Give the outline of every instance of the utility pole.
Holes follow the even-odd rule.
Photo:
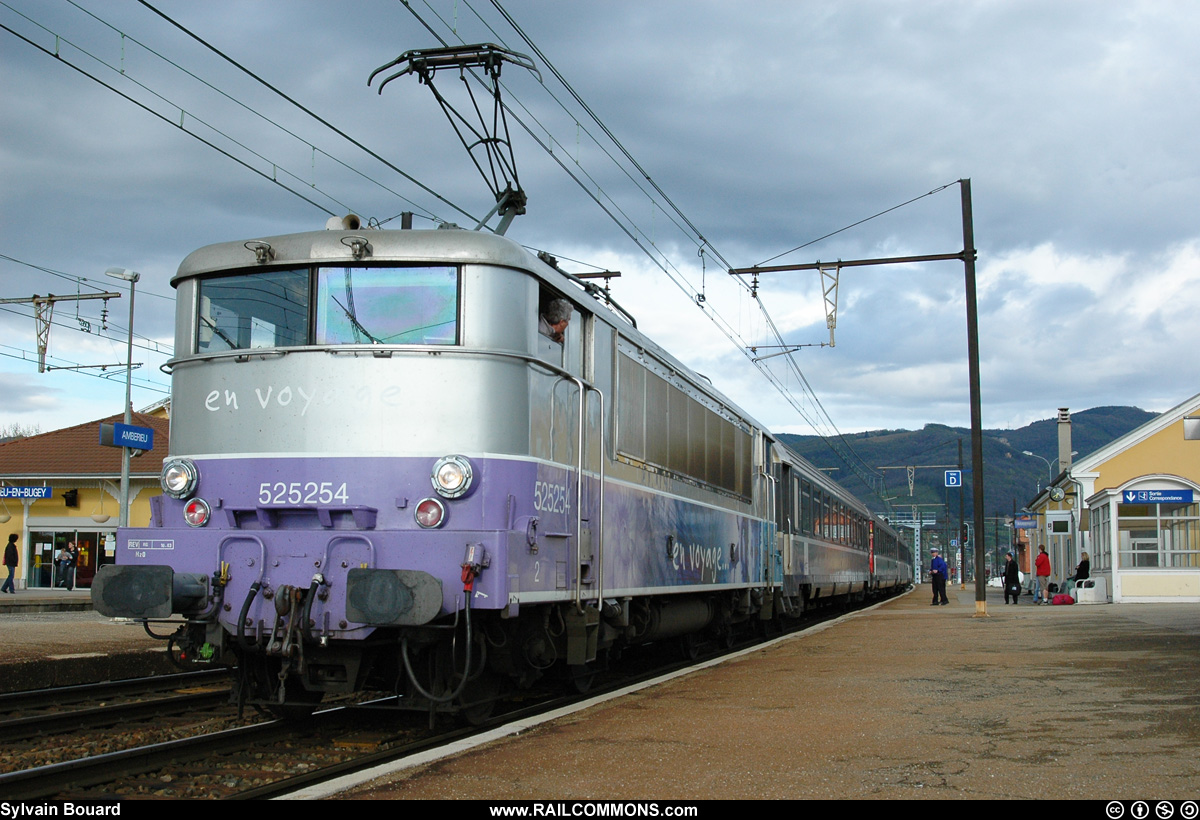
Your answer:
[[[974,244],[970,179],[963,178],[957,181],[960,186],[963,241],[963,250],[957,253],[935,254],[855,260],[838,260],[837,268],[957,260],[963,262],[964,267],[971,424],[972,428],[971,445],[973,488],[973,509],[976,534],[983,532],[984,510],[983,451],[979,351],[978,317],[975,261],[977,254]],[[821,270],[830,264],[818,262],[813,263],[729,269],[729,274],[735,276],[751,276],[755,284],[760,275],[767,273]],[[977,536],[975,547],[976,593],[976,615],[986,617],[986,588],[983,577],[983,553]]]

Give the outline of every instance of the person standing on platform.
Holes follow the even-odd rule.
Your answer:
[[[19,563],[19,557],[16,543],[19,537],[15,532],[9,535],[8,542],[4,552],[4,564],[8,572],[7,578],[2,587],[0,587],[0,592],[15,594],[14,576],[16,568]]]
[[[57,571],[57,576],[55,583],[55,587],[65,587],[67,582],[67,573],[70,566],[71,558],[70,550],[66,546],[62,546],[55,557],[55,567]]]
[[[67,571],[67,587],[68,591],[73,590],[75,581],[76,568],[78,563],[79,553],[79,549],[76,542],[72,541],[68,543],[69,561]]]
[[[1049,604],[1049,594],[1048,590],[1051,571],[1050,561],[1044,545],[1039,548],[1039,553],[1035,561],[1036,575],[1039,586],[1040,604]]]
[[[1014,605],[1019,603],[1019,596],[1021,591],[1020,584],[1020,575],[1018,566],[1013,553],[1008,552],[1003,577],[1005,604],[1008,605],[1010,594]]]
[[[941,557],[938,548],[931,548],[931,555],[930,574],[933,587],[933,595],[932,606],[947,605],[948,601],[946,590],[948,575],[948,567],[945,560]]]

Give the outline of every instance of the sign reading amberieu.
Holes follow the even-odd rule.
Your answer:
[[[126,447],[142,450],[153,450],[154,429],[152,428],[116,423],[115,424],[100,424],[100,444],[105,446]]]

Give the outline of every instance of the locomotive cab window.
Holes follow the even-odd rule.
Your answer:
[[[232,350],[293,346],[307,344],[309,269],[265,272],[247,276],[233,276],[200,281],[197,353],[205,353]]]
[[[337,267],[260,272],[201,280],[199,284],[198,354],[232,350],[321,345],[366,344],[397,345],[410,344],[435,345],[458,343],[458,270],[454,267]]]
[[[453,268],[345,268],[319,268],[317,287],[315,344],[454,344],[457,336],[457,271]]]

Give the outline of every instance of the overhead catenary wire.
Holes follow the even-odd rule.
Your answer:
[[[957,180],[938,187],[918,196],[850,224],[764,260],[751,267],[760,267],[794,252],[818,243],[846,231],[864,224],[867,222],[912,204],[922,199],[958,184]]]
[[[95,368],[100,366],[85,365],[58,357],[47,355],[47,362],[56,362],[55,369],[69,369],[78,374],[113,381],[110,377],[125,371],[125,363],[111,365],[112,373],[107,374],[89,372],[86,368]],[[38,353],[9,345],[0,343],[0,356],[27,362],[37,363]],[[160,383],[134,377],[134,381],[138,388],[169,395],[170,391],[169,386]],[[4,352],[6,351],[16,351],[16,353]]]
[[[168,23],[249,77],[303,112],[334,133],[452,209],[471,220],[479,221],[474,215],[452,202],[342,130],[297,101],[220,50],[158,9],[146,0],[138,0],[141,4]],[[405,201],[422,211],[431,218],[436,218],[432,212],[397,194]]]
[[[259,175],[267,178],[332,217],[335,213],[277,178],[280,173],[327,197],[343,213],[356,210],[321,187],[227,134],[192,111],[157,92],[135,78],[125,65],[114,66],[4,2],[0,4],[56,39],[54,53],[5,25],[1,27],[91,79],[230,158]],[[304,145],[313,152],[314,157],[319,154],[348,171],[400,199],[427,218],[440,222],[445,220],[400,193],[262,114],[226,92],[71,0],[67,2],[121,37],[122,50],[128,41]],[[304,113],[420,188],[468,218],[474,219],[473,215],[431,189],[415,178],[296,101],[149,4],[143,4],[171,24]],[[63,43],[103,65],[179,112],[179,122],[174,121],[65,58],[59,49]],[[185,126],[188,120],[199,123],[271,167],[270,175]]]
[[[126,339],[122,336],[107,335],[103,333],[86,331],[78,327],[53,318],[50,323],[51,327],[60,328],[105,340],[110,342],[124,344]],[[169,356],[173,355],[173,346],[163,349],[163,345],[156,340],[134,333],[134,347],[152,353]],[[0,312],[7,313],[27,319],[36,319],[35,314],[26,312],[6,306],[0,306]],[[122,330],[121,326],[110,322],[109,327],[114,330]]]
[[[751,345],[706,299],[696,298],[702,294],[682,278],[675,267],[655,244],[655,249],[662,257],[651,253],[634,234],[646,235],[641,230],[621,223],[588,186],[584,186],[565,164],[556,152],[548,148],[539,135],[514,113],[514,118],[530,135],[614,221],[693,303],[700,307],[726,338],[738,348],[815,431],[830,430],[821,436],[838,457],[847,463],[875,494],[888,506],[883,490],[884,476],[871,468],[856,452],[837,427],[806,379],[792,355],[785,355],[789,368],[814,405],[814,412],[809,412],[765,363],[756,359],[750,352]],[[700,250],[708,248],[711,255],[728,268],[732,267],[719,251],[670,198],[571,86],[540,49],[496,0],[490,1],[520,36],[528,49],[538,57],[546,68],[561,84],[661,198],[667,203],[691,233]],[[783,338],[755,289],[752,293],[754,302],[772,336],[783,346]],[[447,42],[426,23],[407,0],[400,1],[444,46]],[[439,20],[454,32],[461,42],[462,37],[439,16]],[[606,155],[620,167],[620,163],[606,150]],[[566,108],[548,88],[548,92],[565,110]],[[748,290],[740,280],[734,280]],[[541,126],[549,135],[549,128]],[[467,7],[475,11],[468,1]],[[599,143],[589,132],[589,137]]]
[[[175,122],[142,102],[125,93],[79,66],[26,37],[5,24],[0,24],[0,28],[15,36],[48,56],[53,57],[82,75],[120,96],[148,113],[173,126],[263,178],[280,187],[330,216],[335,216],[335,212],[318,203],[271,175],[241,159],[207,139]],[[82,49],[77,50],[112,69],[112,67]],[[56,39],[77,48],[59,35],[55,34]],[[185,110],[170,101],[160,97],[166,102],[181,111]],[[55,33],[34,21],[29,20],[49,33]],[[7,4],[0,4],[11,9]]]
[[[703,282],[699,291],[695,288],[684,273],[670,258],[669,252],[639,227],[636,221],[609,196],[604,193],[597,194],[601,186],[594,184],[589,188],[588,182],[596,182],[583,168],[578,155],[575,159],[573,170],[568,151],[555,149],[564,146],[563,142],[557,139],[522,105],[530,123],[536,123],[536,127],[528,124],[525,119],[519,119],[521,127],[532,136],[539,145],[551,155],[576,183],[585,191],[634,243],[694,303],[698,294],[703,292]],[[569,92],[572,98],[598,125],[603,133],[618,149],[617,154],[611,153],[605,145],[602,150],[625,175],[636,183],[639,190],[650,199],[657,213],[664,213],[677,229],[690,236],[700,249],[707,249],[707,253],[729,267],[718,250],[712,246],[708,239],[666,194],[655,180],[651,177],[599,119],[592,110],[553,67],[539,48],[532,46],[533,50]],[[214,47],[176,23],[144,0],[140,0],[141,4],[155,13],[263,85],[341,136],[349,140],[348,136],[301,105]],[[700,306],[728,340],[744,351],[747,347],[743,331],[727,320],[710,304]],[[801,414],[818,431],[832,429],[836,435],[841,436],[815,395],[811,393],[814,408]],[[261,171],[189,130],[189,134],[262,176],[266,176]],[[768,329],[777,339],[780,335],[761,300],[755,299],[754,303]],[[165,120],[169,120],[151,109],[72,64],[75,69]],[[788,361],[788,377],[795,376],[799,382],[810,390],[796,362]],[[375,153],[355,141],[351,140],[353,144],[400,173],[404,173]],[[496,1],[492,0],[493,4],[520,35],[525,34]],[[296,191],[291,191],[328,214],[329,211]],[[539,139],[535,131],[540,126],[547,135],[547,139]],[[587,129],[588,138],[600,145],[601,141]],[[288,190],[288,186],[277,180],[272,181]],[[466,7],[479,16],[474,7],[467,3]],[[785,384],[780,391],[785,392],[789,389]],[[580,120],[574,117],[576,125],[580,127]],[[760,370],[765,370],[764,366],[755,363]],[[565,111],[567,106],[560,101]],[[546,89],[553,96],[552,89]],[[605,205],[606,199],[612,205]],[[626,157],[624,162],[619,157]]]

